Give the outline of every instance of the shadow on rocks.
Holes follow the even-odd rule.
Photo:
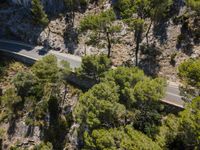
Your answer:
[[[145,74],[156,77],[159,71],[160,71],[160,67],[161,67],[159,63],[160,62],[158,58],[161,54],[162,54],[160,49],[155,46],[155,44],[152,44],[148,46],[146,45],[142,45],[141,48],[141,55],[142,57],[140,59],[139,66],[143,71],[144,69]]]

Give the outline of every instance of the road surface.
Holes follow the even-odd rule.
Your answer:
[[[183,108],[184,108],[184,101],[183,101],[181,96],[180,95],[179,85],[178,87],[177,83],[168,82],[168,85],[166,89],[166,94],[164,98],[161,100],[164,102],[178,107]]]
[[[48,53],[44,53],[44,51],[42,47],[36,47],[26,44],[18,42],[13,41],[1,40],[0,41],[0,51],[4,51],[16,54],[17,55],[21,55],[25,57],[30,58],[36,61],[47,55],[52,54],[56,56],[58,60],[59,61],[64,60],[69,62],[72,69],[80,67],[81,63],[81,57],[76,56],[68,54],[61,53],[56,51],[49,51]],[[180,108],[184,108],[184,103],[181,98],[179,88],[177,84],[176,83],[168,82],[168,85],[166,90],[166,94],[162,101],[169,104]]]
[[[47,55],[52,54],[56,56],[58,60],[59,61],[64,60],[69,62],[72,69],[80,67],[81,63],[81,57],[76,56],[68,54],[61,53],[56,51],[48,51],[48,53],[47,54],[43,47],[39,46],[34,47],[34,46],[18,42],[13,41],[1,40],[0,38],[0,50],[16,54],[17,55],[25,56],[26,57],[32,59],[36,61]]]

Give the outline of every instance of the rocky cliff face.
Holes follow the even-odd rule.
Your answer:
[[[63,11],[65,7],[64,2],[64,0],[41,0],[42,3],[45,9],[48,13],[53,14]],[[10,4],[15,5],[19,5],[24,7],[27,8],[31,6],[31,0],[7,0]]]

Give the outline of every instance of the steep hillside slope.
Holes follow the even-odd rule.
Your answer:
[[[78,55],[107,53],[106,42],[104,38],[100,43],[92,44],[90,40],[91,32],[83,33],[79,32],[79,24],[83,17],[92,14],[97,14],[111,8],[113,3],[112,2],[104,1],[98,5],[94,3],[89,3],[86,10],[80,8],[75,11],[72,19],[71,12],[66,7],[63,0],[42,1],[47,13],[51,14],[53,11],[54,17],[49,17],[50,21],[47,27],[43,28],[40,26],[34,24],[31,20],[31,15],[29,11],[24,11],[24,9],[21,5],[30,8],[30,1],[26,0],[20,1],[11,0],[11,4],[18,4],[18,6],[9,6],[0,10],[0,21],[2,28],[1,29],[6,35],[10,34],[10,36],[27,42],[33,44],[45,45],[48,48]],[[141,45],[142,49],[140,53],[140,67],[144,69],[147,74],[154,75],[160,75],[169,78],[170,80],[177,81],[177,77],[176,73],[177,67],[182,61],[190,57],[199,57],[200,53],[200,48],[198,43],[192,42],[192,38],[190,37],[181,43],[180,42],[181,37],[185,37],[185,35],[189,33],[184,29],[184,25],[179,20],[187,15],[188,11],[185,6],[184,2],[181,0],[175,0],[171,12],[172,16],[168,19],[160,21],[152,26],[149,31],[149,48],[146,47],[146,40],[144,37]],[[119,19],[113,23],[121,26],[121,31],[112,35],[115,37],[115,41],[112,45],[112,53],[111,55],[114,66],[125,64],[134,64],[135,55],[135,41],[134,34],[123,21]],[[150,21],[148,18],[145,22],[146,29],[149,25]],[[63,13],[59,15],[55,15],[57,11]]]

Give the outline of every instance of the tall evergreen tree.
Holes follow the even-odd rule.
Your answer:
[[[32,0],[32,6],[31,10],[33,19],[36,24],[40,24],[45,26],[46,25],[47,25],[49,21],[48,18],[47,14],[45,12],[42,4],[40,0]]]
[[[111,55],[111,51],[113,42],[113,38],[114,38],[113,34],[119,32],[121,28],[121,26],[117,25],[113,25],[113,23],[115,20],[116,19],[114,11],[110,9],[104,12],[98,13],[100,14],[95,14],[89,15],[83,18],[80,22],[80,31],[83,32],[89,31],[93,31],[93,32],[96,36],[94,37],[98,40],[95,42],[99,42],[103,39],[105,39],[108,51],[108,52],[107,56],[110,57]]]

